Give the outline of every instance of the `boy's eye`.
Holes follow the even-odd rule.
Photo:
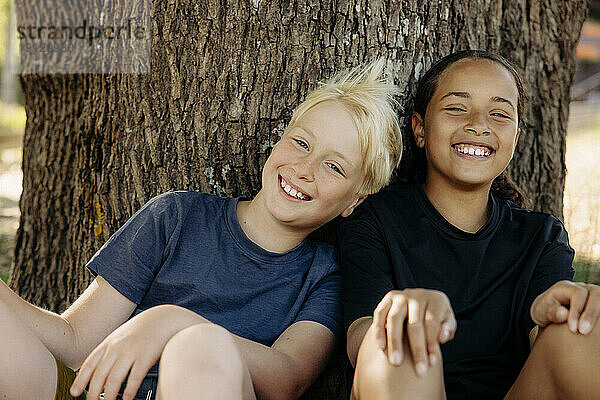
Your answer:
[[[336,165],[332,163],[327,163],[328,166],[337,173],[343,176],[345,176],[344,175],[340,168]]]
[[[307,143],[300,139],[295,138],[294,141],[300,145],[302,147],[307,150],[309,150],[310,149]]]

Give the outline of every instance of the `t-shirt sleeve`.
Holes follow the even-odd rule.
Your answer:
[[[139,210],[122,226],[111,237],[89,261],[86,266],[94,276],[100,275],[114,288],[133,302],[139,305],[162,264],[164,255],[169,244],[169,240],[179,224],[180,205],[177,201],[177,193],[169,192],[153,198]]]
[[[338,339],[342,339],[342,321],[343,317],[341,299],[341,275],[339,267],[336,261],[334,260],[327,274],[317,283],[307,299],[294,322],[303,321],[313,321],[321,324],[328,328]]]
[[[346,331],[353,322],[359,318],[372,315],[376,307],[385,295],[393,289],[392,268],[384,238],[384,234],[378,219],[367,203],[359,206],[353,214],[340,224],[338,232],[338,240],[339,258],[342,271],[344,318]]]
[[[536,325],[531,318],[530,313],[531,306],[536,297],[548,289],[555,283],[561,280],[572,280],[574,273],[572,266],[574,251],[569,245],[568,234],[561,222],[553,218],[553,222],[550,226],[548,236],[549,240],[543,251],[538,263],[535,268],[532,279],[528,287],[523,313],[523,325],[527,334]]]

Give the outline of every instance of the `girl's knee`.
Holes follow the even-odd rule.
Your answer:
[[[544,359],[544,363],[550,372],[554,383],[558,392],[567,393],[574,387],[578,385],[583,388],[598,380],[595,376],[597,368],[597,361],[600,357],[600,327],[596,326],[591,333],[584,335],[570,331],[567,324],[552,324],[545,328],[536,341],[534,348]]]
[[[352,398],[359,399],[376,399],[443,398],[444,394],[443,383],[443,372],[441,360],[429,367],[426,373],[422,376],[417,375],[407,341],[403,345],[403,361],[398,367],[390,363],[385,352],[378,347],[374,335],[369,331],[365,336],[358,355],[355,377],[353,387]]]

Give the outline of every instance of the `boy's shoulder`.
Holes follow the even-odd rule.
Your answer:
[[[190,211],[196,211],[204,213],[217,213],[223,210],[229,202],[235,199],[219,196],[197,191],[187,190],[172,190],[160,194],[153,197],[144,205],[140,211],[144,210],[156,214],[176,214],[180,216],[184,216],[188,215]]]

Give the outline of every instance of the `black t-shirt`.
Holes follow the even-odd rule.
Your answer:
[[[385,294],[391,290],[417,287],[440,290],[449,297],[458,325],[454,340],[442,345],[445,383],[448,399],[502,399],[518,375],[529,353],[528,335],[534,325],[529,312],[533,300],[554,283],[573,276],[572,262],[574,251],[569,245],[567,233],[560,221],[551,215],[523,209],[490,195],[491,212],[488,222],[476,233],[467,233],[450,224],[432,205],[421,188],[415,185],[393,185],[370,197],[348,218],[339,226],[339,247],[344,289],[343,293],[346,329],[358,318],[371,315]]]

